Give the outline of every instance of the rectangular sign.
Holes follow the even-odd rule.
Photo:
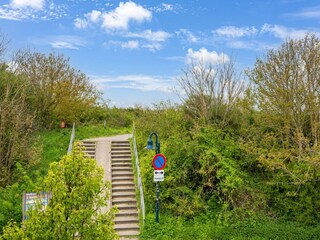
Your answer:
[[[27,219],[27,217],[26,213],[29,208],[31,208],[37,204],[41,204],[42,206],[42,210],[46,210],[45,209],[48,204],[51,197],[51,194],[46,192],[40,192],[39,194],[35,193],[25,193],[24,191],[23,198],[23,220]]]
[[[164,170],[154,170],[154,182],[164,181]]]

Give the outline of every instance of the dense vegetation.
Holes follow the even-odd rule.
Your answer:
[[[136,129],[139,146],[143,180],[146,198],[147,212],[154,213],[155,187],[153,181],[153,170],[150,166],[153,153],[142,150],[151,132],[157,132],[160,137],[162,153],[167,156],[168,163],[165,169],[165,180],[161,185],[161,213],[172,222],[170,216],[181,217],[181,230],[199,222],[199,216],[203,216],[203,228],[211,227],[219,229],[224,226],[221,230],[213,230],[203,237],[199,232],[194,232],[197,239],[228,239],[235,234],[235,239],[316,239],[320,237],[315,229],[319,230],[320,208],[319,184],[320,178],[319,130],[320,124],[319,116],[320,42],[315,36],[307,36],[300,40],[289,40],[278,49],[269,51],[263,59],[258,59],[254,68],[248,72],[250,84],[246,88],[234,87],[226,90],[228,86],[232,86],[233,79],[218,75],[225,66],[219,66],[219,71],[206,68],[189,69],[181,81],[185,88],[190,88],[190,92],[185,99],[183,106],[176,106],[166,103],[156,105],[154,110],[146,110],[136,120]],[[149,229],[150,225],[146,224],[145,239],[157,238]],[[167,226],[161,226],[163,239],[170,239]],[[255,226],[238,229],[242,221]],[[275,232],[275,225],[284,226],[289,226]],[[173,231],[177,239],[183,233]],[[304,225],[307,229],[314,225],[314,230],[302,230]],[[295,232],[298,237],[294,237],[288,232]],[[302,234],[294,230],[299,226]],[[234,98],[227,97],[226,92]],[[227,87],[222,90],[221,85]],[[227,231],[227,235],[220,234]]]
[[[18,65],[15,71],[9,70],[4,64],[0,71],[0,110],[4,111],[0,118],[0,205],[4,206],[0,213],[0,230],[11,218],[18,222],[21,218],[21,193],[35,188],[47,173],[50,162],[57,161],[65,154],[68,144],[70,129],[55,129],[60,120],[65,120],[69,125],[74,120],[79,125],[99,123],[96,134],[86,130],[78,132],[78,140],[94,134],[112,135],[110,128],[129,127],[134,122],[138,145],[147,211],[147,220],[141,234],[142,239],[319,239],[320,221],[320,153],[319,148],[320,126],[320,41],[315,35],[308,35],[303,39],[286,41],[280,48],[268,51],[264,57],[257,60],[255,66],[246,72],[247,82],[242,81],[243,77],[237,74],[232,60],[213,67],[202,62],[187,67],[178,80],[185,93],[182,104],[160,103],[151,108],[138,108],[124,109],[110,108],[99,99],[99,94],[82,74],[68,65],[68,59],[54,53],[48,55],[26,52],[17,56]],[[153,220],[155,193],[151,163],[154,152],[144,150],[150,132],[156,132],[160,137],[161,151],[168,159],[165,171],[165,180],[161,185],[161,207],[160,224],[156,227]],[[92,107],[84,109],[83,102],[72,111],[64,111],[70,107],[65,85],[75,85],[71,96],[85,96],[82,100]],[[47,74],[43,83],[33,81],[34,77],[27,72],[37,66],[48,69],[41,74]],[[15,110],[19,117],[15,119],[6,108],[8,104],[16,106]],[[48,89],[38,95],[37,84],[44,85]],[[76,93],[79,81],[85,85]],[[64,76],[71,76],[72,81],[64,81]],[[106,120],[107,129],[101,127]],[[65,68],[58,67],[60,61]],[[8,120],[15,123],[8,126]],[[16,139],[21,139],[18,145]],[[19,135],[12,134],[18,131]]]

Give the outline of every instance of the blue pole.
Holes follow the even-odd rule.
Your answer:
[[[160,211],[159,204],[160,187],[160,185],[158,181],[156,183],[156,214],[155,219],[156,223],[159,223],[159,209]],[[155,147],[156,154],[159,154],[160,152],[160,144],[158,139],[158,135],[154,132],[150,134],[149,138],[151,139],[153,134],[154,136],[155,134],[156,140],[156,149]]]

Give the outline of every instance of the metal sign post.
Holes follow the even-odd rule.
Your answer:
[[[158,175],[159,172],[159,176],[154,178],[154,181],[156,181],[156,215],[155,219],[158,224],[159,220],[159,204],[160,186],[159,181],[163,181],[164,179],[164,170],[163,170],[166,165],[166,159],[164,155],[160,154],[160,143],[158,140],[158,136],[155,132],[151,133],[148,140],[148,144],[146,148],[150,150],[154,150],[155,148],[156,154],[152,160],[152,164],[155,170],[154,174],[157,175]],[[154,134],[156,138],[156,148],[153,147],[153,144],[152,137]],[[161,170],[163,171],[158,171]],[[160,177],[161,176],[162,174],[162,177]],[[157,170],[157,174],[156,172]]]

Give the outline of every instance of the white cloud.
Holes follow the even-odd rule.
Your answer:
[[[54,48],[61,49],[74,49],[76,50],[81,48],[82,47],[86,46],[86,41],[81,38],[77,36],[67,35],[60,35],[62,36],[58,36],[48,37],[47,41],[48,41],[50,45]]]
[[[106,43],[107,45],[109,44],[119,46],[124,49],[138,49],[140,48],[140,44],[139,41],[124,41],[126,42],[118,41],[114,41],[112,40]]]
[[[44,0],[31,0],[27,1],[23,0],[13,0],[8,4],[0,5],[0,19],[20,21],[44,20],[57,19],[66,16],[68,10],[66,5],[61,4],[59,5],[52,3],[46,5]]]
[[[127,37],[134,38],[140,38],[145,39],[152,42],[163,42],[167,40],[167,39],[171,37],[171,36],[168,32],[162,31],[153,31],[149,29],[142,32],[136,33],[130,32],[126,34]]]
[[[96,10],[92,10],[92,11],[86,14],[85,13],[85,18],[76,18],[74,21],[74,26],[79,29],[85,29],[90,25],[88,24],[93,24],[98,23],[101,19],[102,21],[101,17],[102,13],[100,11]]]
[[[101,88],[123,88],[136,89],[144,91],[158,91],[166,93],[172,93],[175,86],[177,86],[177,82],[176,77],[155,76],[147,75],[133,75],[111,76],[101,76],[91,75],[90,78],[95,84]]]
[[[202,48],[198,51],[194,51],[193,49],[189,48],[187,53],[186,60],[188,64],[193,63],[197,64],[197,63],[201,62],[205,64],[216,64],[226,62],[227,62],[231,59],[226,54],[222,53],[219,54],[215,51],[209,52],[206,48]]]
[[[214,30],[214,33],[218,35],[219,36],[235,38],[239,37],[252,36],[256,35],[258,32],[258,31],[254,26],[250,27],[242,27],[228,26],[224,26]]]
[[[92,10],[90,13],[86,14],[87,19],[94,23],[97,23],[98,22],[100,17],[102,13],[101,12],[96,10]]]
[[[121,45],[123,49],[124,48],[133,49],[138,49],[139,47],[139,42],[137,41],[129,41],[125,42]]]
[[[278,25],[264,24],[261,29],[261,34],[266,33],[270,33],[276,37],[281,39],[285,40],[288,38],[294,39],[298,39],[303,38],[306,34],[312,32],[304,29],[297,29],[289,28],[284,26]]]
[[[180,29],[180,30],[176,32],[177,36],[178,36],[187,40],[187,42],[194,43],[198,42],[198,38],[194,35],[189,30],[185,29]]]
[[[83,29],[87,28],[89,24],[87,20],[85,19],[76,18],[74,21],[74,23],[75,27],[79,29]]]
[[[317,6],[313,7],[304,9],[301,11],[296,13],[290,14],[287,15],[297,17],[303,18],[316,19],[320,19],[320,6]]]
[[[107,30],[127,30],[128,28],[129,22],[133,21],[140,22],[147,21],[151,19],[152,17],[152,13],[148,10],[137,4],[133,2],[130,1],[125,3],[121,2],[120,3],[118,7],[114,10],[110,12],[104,13],[100,16],[103,18],[103,22],[102,26]]]
[[[179,5],[175,4],[176,5],[166,3],[162,3],[161,5],[154,7],[151,8],[151,10],[157,13],[166,12],[176,12],[177,9],[182,8]]]
[[[43,8],[45,4],[45,0],[11,0],[10,2],[10,6],[15,9],[18,8],[31,8],[40,10],[43,9]]]

